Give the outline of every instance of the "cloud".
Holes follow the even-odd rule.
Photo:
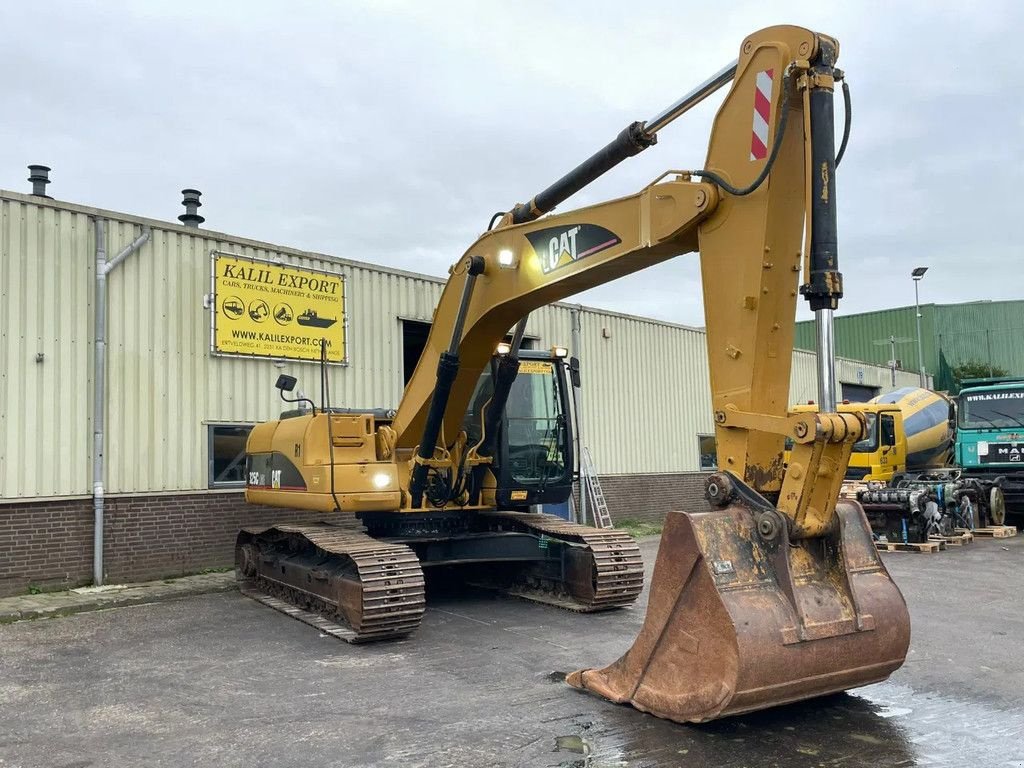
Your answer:
[[[0,183],[25,190],[23,166],[34,161],[54,166],[52,193],[60,198],[171,220],[180,212],[178,189],[201,188],[209,228],[440,276],[472,244],[493,212],[527,199],[613,137],[626,123],[651,116],[732,58],[746,33],[794,16],[791,7],[751,2],[697,9],[677,3],[523,2],[510,4],[386,2],[312,3],[231,2],[20,4],[5,9],[5,119],[0,127]],[[954,4],[872,4],[813,10],[794,21],[838,36],[854,100],[853,136],[839,178],[841,264],[848,292],[840,311],[863,311],[912,301],[911,267],[929,264],[921,300],[948,302],[1024,296],[1024,277],[1014,225],[1024,164],[1016,150],[1023,121],[1013,50],[1004,36],[1024,20],[1017,4],[993,3],[984,10]],[[577,301],[692,325],[704,324],[697,257],[689,256],[585,293]],[[661,134],[659,144],[579,193],[563,209],[635,192],[667,168],[701,166],[717,101],[713,98]]]

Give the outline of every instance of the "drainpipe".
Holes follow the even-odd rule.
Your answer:
[[[95,256],[94,352],[93,458],[94,543],[93,568],[93,583],[100,587],[104,582],[103,556],[105,449],[106,357],[107,276],[116,266],[150,239],[149,227],[143,229],[142,234],[115,256],[113,260],[107,262],[105,220],[96,217],[94,224],[96,245]]]
[[[582,404],[580,387],[572,384],[573,409],[576,417],[575,430],[576,455],[577,459],[579,491],[579,500],[578,507],[575,511],[578,523],[586,525],[587,492],[584,473],[583,458],[584,443],[582,439]],[[580,316],[582,305],[570,309],[571,325],[571,335],[570,352],[571,358],[579,361],[581,354],[581,320]]]

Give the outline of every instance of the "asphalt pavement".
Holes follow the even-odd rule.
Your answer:
[[[606,614],[583,615],[478,591],[463,596],[432,588],[422,628],[406,641],[352,647],[231,591],[0,626],[0,767],[173,766],[711,766],[718,768],[957,766],[1004,768],[1024,766],[1024,672],[1019,661],[1024,637],[1024,537],[1001,540],[985,540],[937,554],[890,553],[884,559],[910,605],[914,632],[908,662],[887,682],[843,694],[699,726],[673,724],[571,689],[561,681],[565,671],[611,662],[630,645],[643,619],[647,591],[635,607]],[[658,539],[641,542],[648,571],[653,564]]]

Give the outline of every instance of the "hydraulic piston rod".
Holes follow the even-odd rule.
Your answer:
[[[527,203],[516,206],[512,212],[512,220],[515,225],[535,220],[628,158],[637,154],[657,142],[657,132],[728,83],[735,77],[738,61],[733,61],[668,107],[646,122],[634,122],[621,131],[615,139],[557,181],[535,196]]]
[[[822,42],[818,59],[812,63],[810,73],[813,86],[809,95],[811,135],[811,166],[809,170],[811,182],[811,229],[808,282],[800,289],[815,314],[819,409],[822,413],[835,412],[837,403],[833,325],[833,314],[843,293],[842,279],[838,259],[833,94],[835,50],[829,43]]]
[[[479,256],[470,256],[466,264],[466,276],[462,295],[448,349],[440,355],[436,376],[436,383],[413,470],[411,476],[409,490],[413,507],[418,508],[422,505],[429,467],[427,463],[433,458],[444,414],[459,367],[458,348],[462,338],[463,327],[477,277],[484,272],[484,260]]]

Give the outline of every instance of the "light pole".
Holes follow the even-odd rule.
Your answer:
[[[896,387],[896,374],[897,368],[902,368],[902,362],[896,358],[896,345],[914,341],[914,339],[903,337],[897,337],[891,335],[886,339],[881,339],[873,340],[872,344],[877,346],[890,345],[890,358],[887,365],[890,369],[891,377],[891,385],[894,390]]]
[[[915,292],[915,306],[919,368],[920,384],[921,388],[927,388],[927,380],[924,366],[923,351],[921,329],[921,316],[919,302],[919,291],[918,286],[920,281],[929,268],[928,267],[917,267],[913,269],[911,275],[914,282]]]

